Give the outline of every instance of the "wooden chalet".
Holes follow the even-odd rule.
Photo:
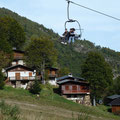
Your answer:
[[[21,65],[16,65],[14,66],[13,66],[6,68],[6,75],[7,73],[6,77],[7,75],[6,84],[9,85],[10,85],[15,88],[22,88],[26,89],[30,83],[31,83],[36,79],[41,80],[40,79],[39,77],[36,78],[36,71],[28,67]]]
[[[114,100],[109,104],[112,106],[112,112],[115,113],[119,113],[120,115],[120,98],[118,98]]]
[[[19,50],[13,49],[13,57],[12,66],[20,64],[21,65],[25,65],[24,58],[24,53],[26,52]]]
[[[24,61],[24,56],[25,52],[20,50],[16,50],[14,47],[13,52],[13,60],[10,67],[3,69],[3,72],[6,76],[6,84],[9,85],[10,85],[15,88],[24,88],[24,89],[28,88],[29,84],[30,84],[36,79],[40,80],[42,79],[41,76],[36,74],[36,70],[30,69],[32,68],[27,67]],[[56,81],[57,73],[58,69],[56,68],[50,67],[46,67],[48,68],[44,68],[48,71],[48,82],[53,85],[56,85]]]
[[[71,76],[63,76],[65,77],[61,77],[57,79],[57,83],[59,86],[60,91],[62,96],[63,96],[68,99],[78,103],[87,105],[91,105],[90,98],[90,92],[89,83],[87,82],[82,78],[78,78]]]
[[[48,72],[48,80],[49,78],[48,82],[52,85],[58,85],[56,83],[56,79],[58,75],[58,69],[56,68],[50,67],[46,67],[46,69]]]

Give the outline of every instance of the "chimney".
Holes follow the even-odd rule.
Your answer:
[[[71,73],[67,75],[70,77],[73,77],[72,73]]]

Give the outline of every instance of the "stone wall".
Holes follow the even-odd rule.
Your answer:
[[[88,106],[89,106],[93,105],[91,103],[90,95],[85,95],[84,100],[84,104]]]
[[[62,95],[63,97],[74,102],[88,106],[89,106],[93,105],[91,104],[90,95],[78,95],[77,97],[73,97],[73,95],[70,95],[72,96],[68,98],[67,95]]]

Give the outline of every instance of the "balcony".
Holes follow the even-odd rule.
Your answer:
[[[14,60],[17,60],[24,59],[23,56],[14,56]]]
[[[90,93],[90,90],[62,90],[62,94],[85,94]]]
[[[27,80],[30,81],[34,81],[36,79],[37,80],[41,80],[41,77],[39,76],[35,77],[37,76],[31,76],[33,77],[26,76],[28,77],[24,76],[20,77],[19,76],[17,77],[9,77],[9,80],[12,81]]]

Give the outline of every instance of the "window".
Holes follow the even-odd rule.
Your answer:
[[[75,84],[73,87],[72,85],[72,90],[77,90],[77,86]]]
[[[87,90],[90,89],[86,86],[82,86],[82,90]]]
[[[65,86],[65,90],[69,90],[69,86],[67,86],[69,85]]]

